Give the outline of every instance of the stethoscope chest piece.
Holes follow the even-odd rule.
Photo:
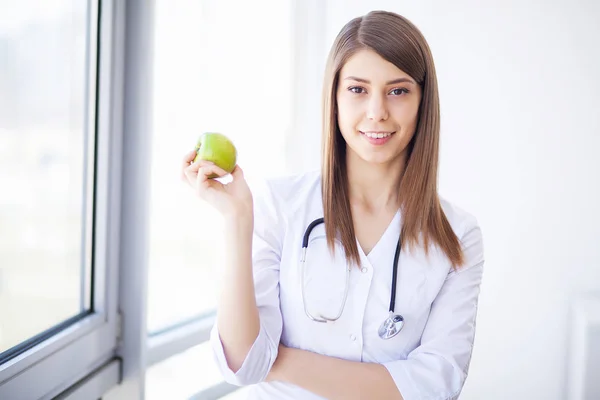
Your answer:
[[[390,313],[390,315],[386,319],[381,325],[378,331],[379,336],[383,339],[389,339],[395,336],[400,332],[403,327],[404,323],[404,319],[401,315],[397,314]]]

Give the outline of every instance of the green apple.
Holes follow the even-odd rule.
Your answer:
[[[217,166],[230,173],[234,170],[237,160],[237,151],[231,140],[223,134],[215,132],[204,132],[199,138],[195,147],[197,155],[193,161],[204,160],[209,161],[213,163]],[[216,178],[217,174],[212,174],[208,179]]]

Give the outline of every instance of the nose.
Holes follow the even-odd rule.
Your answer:
[[[387,107],[385,101],[382,96],[374,95],[369,98],[367,108],[368,106],[367,113],[367,118],[374,121],[380,121],[388,119],[388,112]]]

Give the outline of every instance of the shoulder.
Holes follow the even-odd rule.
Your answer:
[[[475,215],[463,208],[459,205],[441,196],[439,196],[441,206],[444,213],[454,232],[460,239],[466,232],[480,225]]]
[[[258,196],[269,195],[278,205],[286,208],[305,203],[308,199],[320,194],[321,186],[321,173],[317,170],[309,170],[311,171],[296,174],[292,174],[262,179],[254,182],[253,193],[255,189]]]
[[[318,169],[301,173],[284,175],[275,177],[265,178],[253,179],[248,182],[252,192],[255,204],[257,205],[268,203],[270,207],[276,208],[280,214],[292,214],[299,209],[311,204],[321,205],[321,173]]]
[[[316,189],[320,194],[321,174],[319,170],[312,170],[311,171],[295,174],[288,175],[267,179],[267,185],[269,185],[273,193],[277,195],[281,201],[286,202],[286,203],[299,198],[304,198],[311,195]]]
[[[475,215],[453,202],[440,196],[440,203],[443,211],[454,232],[457,236],[463,249],[465,256],[465,267],[468,267],[483,263],[484,257],[483,237],[481,228],[478,220]]]

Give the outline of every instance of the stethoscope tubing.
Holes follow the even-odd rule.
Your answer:
[[[346,284],[342,304],[338,313],[334,318],[328,318],[322,315],[318,317],[313,316],[308,309],[306,302],[304,285],[305,279],[305,268],[306,256],[310,234],[314,227],[324,222],[324,217],[316,219],[309,224],[304,233],[302,243],[302,250],[300,262],[301,264],[301,294],[305,313],[309,319],[320,323],[334,322],[340,318],[344,310],[347,299],[349,288],[349,281],[350,267],[346,266]],[[402,328],[404,324],[404,318],[400,315],[395,315],[394,313],[396,294],[396,287],[398,271],[398,267],[402,244],[401,237],[398,240],[395,252],[392,271],[392,283],[389,310],[389,315],[380,328],[379,333],[383,339],[388,339],[396,335]]]

